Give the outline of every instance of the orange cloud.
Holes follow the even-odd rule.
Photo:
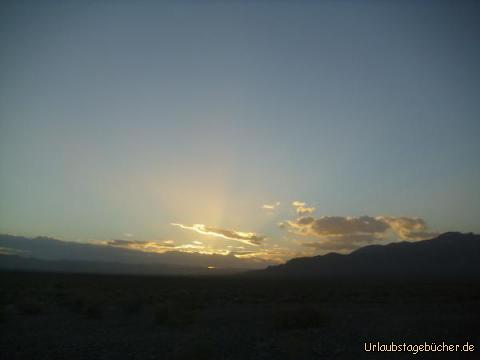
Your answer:
[[[153,241],[142,241],[120,240],[109,240],[100,243],[105,245],[125,248],[135,250],[146,252],[162,253],[174,251],[189,253],[195,253],[211,255],[230,255],[230,250],[215,249],[204,246],[199,240],[189,244],[185,244],[175,245],[172,240],[166,240],[161,242]]]
[[[200,234],[205,235],[223,238],[225,239],[237,241],[250,245],[257,246],[261,244],[266,237],[257,234],[253,232],[243,232],[225,229],[209,226],[202,224],[196,224],[189,226],[177,223],[172,223],[171,225],[179,227],[183,229],[194,231]]]

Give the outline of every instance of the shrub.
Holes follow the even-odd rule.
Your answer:
[[[85,307],[85,301],[83,298],[79,297],[71,297],[67,302],[68,307],[74,312],[78,313],[82,313]]]
[[[181,327],[186,326],[192,324],[195,320],[197,315],[197,311],[194,307],[184,303],[160,303],[155,306],[154,313],[155,321],[158,325],[162,325],[172,327]]]
[[[85,314],[87,318],[96,319],[97,319],[101,318],[103,314],[101,304],[97,302],[90,302],[85,306],[84,313]]]
[[[89,297],[79,296],[73,296],[67,301],[67,305],[70,309],[72,311],[79,314],[86,316],[87,318],[96,319],[101,318],[103,314],[102,309],[102,302],[98,299],[93,298]]]
[[[24,314],[33,315],[37,315],[41,314],[45,312],[45,305],[37,300],[33,299],[23,299],[17,304],[17,308]]]
[[[141,309],[143,305],[141,299],[135,298],[131,298],[125,300],[120,303],[121,307],[126,314],[131,314],[138,313]]]
[[[318,328],[324,325],[326,321],[326,318],[322,312],[311,306],[301,306],[295,307],[286,308],[275,311],[273,317],[274,327],[281,330],[298,329]]]
[[[214,345],[210,340],[206,339],[194,339],[187,345],[177,349],[174,353],[174,360],[189,360],[193,359],[198,360],[209,360],[214,358],[215,353],[215,349]]]

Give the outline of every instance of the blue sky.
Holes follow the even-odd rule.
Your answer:
[[[0,6],[0,81],[0,232],[27,235],[44,235],[79,241],[131,238],[140,241],[172,241],[184,246],[197,241],[214,252],[253,245],[239,241],[233,231],[263,236],[260,247],[267,252],[277,247],[287,256],[325,250],[343,235],[359,235],[366,243],[405,238],[415,230],[399,218],[418,218],[427,223],[414,231],[433,233],[451,230],[480,232],[480,192],[480,100],[480,46],[480,4],[475,1],[322,1],[177,1],[165,2],[143,1],[4,1]],[[388,225],[388,229],[370,232],[364,227],[353,227],[363,215]],[[314,226],[305,229],[296,227],[301,216],[312,216]],[[303,201],[315,211],[298,214],[292,202]],[[323,227],[334,222],[343,230],[329,232]],[[274,210],[263,209],[262,205],[280,203]],[[194,223],[215,229],[200,229]]]

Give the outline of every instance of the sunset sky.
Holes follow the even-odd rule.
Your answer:
[[[295,256],[319,254],[331,251],[347,252],[366,244],[425,239],[445,231],[480,232],[480,1],[201,1],[102,1],[1,1],[0,12],[0,233],[30,236],[49,236],[64,240],[134,248],[146,251],[177,251],[221,254],[279,262]]]

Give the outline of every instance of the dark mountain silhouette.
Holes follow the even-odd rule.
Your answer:
[[[122,268],[121,272],[127,272],[135,267],[143,269],[148,272],[163,272],[164,268],[173,273],[173,269],[181,269],[181,274],[186,269],[199,269],[206,270],[210,266],[214,266],[217,272],[221,269],[228,269],[236,271],[264,268],[268,263],[253,262],[247,259],[238,259],[232,254],[227,256],[215,254],[206,254],[181,252],[174,249],[161,253],[142,251],[117,245],[135,241],[119,240],[113,240],[104,245],[96,244],[64,241],[46,237],[30,238],[26,237],[0,234],[0,254],[18,256],[14,258],[0,257],[0,269],[5,262],[16,263],[19,270],[23,266],[44,268],[51,266],[55,268],[88,268],[87,263],[96,268],[108,270],[108,266],[101,263],[109,263],[112,268],[118,269]],[[52,263],[49,265],[39,260],[56,262],[56,266]],[[77,262],[68,265],[67,262]]]
[[[449,232],[429,240],[413,242],[399,242],[386,245],[372,245],[361,248],[347,255],[332,253],[320,256],[296,258],[281,265],[271,266],[263,270],[249,271],[248,275],[263,276],[272,276],[332,278],[357,278],[368,279],[387,278],[460,279],[480,278],[480,235]],[[224,257],[217,255],[188,254],[171,251],[163,254],[150,253],[111,246],[67,242],[49,238],[29,238],[0,234],[0,270],[16,270],[62,272],[131,274],[219,274],[241,272],[240,268],[225,267],[221,266],[214,270],[207,269],[208,264],[221,265]]]
[[[412,278],[434,279],[432,278],[453,279],[480,278],[480,235],[449,232],[432,239],[414,242],[399,242],[386,245],[372,245],[361,248],[347,255],[332,253],[320,256],[296,258],[277,266],[271,266],[264,270],[253,271],[249,274],[269,276],[292,276],[328,278]]]
[[[35,271],[44,272],[77,273],[106,274],[121,274],[144,275],[212,275],[237,273],[241,271],[237,269],[208,269],[204,267],[186,266],[167,264],[142,264],[96,261],[66,260],[45,260],[23,257],[15,255],[0,255],[0,270],[15,271]]]

